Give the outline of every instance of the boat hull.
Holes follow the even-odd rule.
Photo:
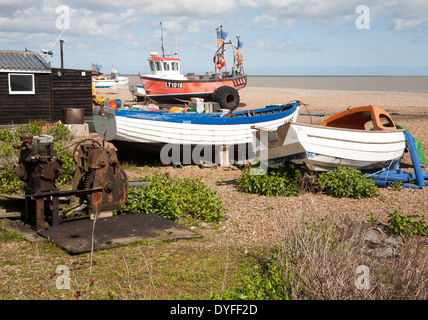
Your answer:
[[[332,170],[340,166],[345,167],[352,167],[364,172],[372,172],[387,168],[393,169],[397,168],[406,146],[404,130],[373,131],[344,129],[291,123],[281,128],[283,141],[270,144],[268,150],[259,150],[258,155],[263,159],[267,159],[270,167],[277,167],[283,165],[286,160],[306,167],[310,170],[319,172]]]
[[[126,88],[129,82],[129,79],[127,78],[123,79],[117,80],[111,79],[104,80],[98,79],[99,80],[95,79],[93,80],[94,86],[97,88],[109,88],[115,86],[123,86]]]
[[[136,95],[140,97],[147,97],[159,103],[177,103],[178,100],[190,100],[190,98],[202,98],[206,100],[211,100],[214,91],[221,86],[227,86],[239,90],[245,87],[247,83],[247,75],[236,76],[217,79],[189,79],[183,80],[158,78],[140,75],[143,86],[143,90],[138,90]]]
[[[225,146],[241,150],[237,152],[229,151],[242,159],[243,149],[247,156],[255,153],[247,150],[254,142],[254,126],[261,126],[273,130],[287,122],[296,120],[299,108],[297,102],[284,106],[277,106],[250,111],[234,111],[234,117],[229,117],[225,114],[218,113],[209,115],[203,114],[172,114],[167,112],[135,111],[115,111],[109,108],[102,110],[98,107],[94,107],[94,123],[97,133],[108,141],[129,147],[133,145],[137,148],[153,153],[168,152],[186,152],[190,151],[194,154],[208,153],[205,160],[213,161],[220,147]],[[213,150],[209,159],[210,150]]]

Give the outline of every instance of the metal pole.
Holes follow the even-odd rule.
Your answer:
[[[65,42],[65,40],[60,40],[60,48],[61,64],[61,69],[65,68],[64,67],[63,54],[63,45]]]
[[[162,22],[160,22],[161,36],[161,43],[162,57],[165,57],[164,50],[163,39],[163,35]]]
[[[405,131],[405,135],[407,147],[409,151],[413,165],[415,173],[416,180],[416,184],[419,186],[424,186],[426,185],[424,181],[424,175],[422,171],[420,161],[417,152],[415,144],[412,136],[409,131]]]

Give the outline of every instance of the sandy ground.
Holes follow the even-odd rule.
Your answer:
[[[386,212],[398,209],[404,215],[416,214],[428,216],[428,187],[421,190],[404,189],[398,192],[388,188],[380,189],[380,195],[374,198],[361,200],[349,199],[338,199],[322,194],[302,194],[296,197],[269,197],[239,193],[235,180],[240,177],[240,171],[235,169],[201,169],[196,166],[187,166],[182,169],[161,168],[157,170],[168,171],[174,177],[198,177],[217,190],[227,208],[225,221],[217,228],[199,228],[199,232],[207,236],[211,236],[214,242],[232,242],[237,243],[266,242],[271,243],[281,239],[286,228],[304,216],[330,216],[340,218],[347,216],[362,222],[372,212],[381,219],[386,218]],[[344,110],[349,106],[353,107],[371,105],[384,109],[390,113],[394,121],[406,128],[421,142],[426,155],[428,155],[428,94],[387,92],[362,92],[346,91],[248,87],[240,91],[241,102],[246,104],[246,108],[257,108],[272,104],[280,104],[295,100],[299,100],[309,105],[307,110],[303,107],[301,113],[324,114],[324,117],[299,116],[298,122],[319,124],[327,117]],[[128,90],[103,89],[96,94],[111,99],[121,99],[123,104],[130,104],[134,103]],[[402,160],[403,170],[410,170],[411,162],[409,155],[405,154]],[[427,173],[428,165],[422,165],[422,170]],[[135,172],[130,172],[131,178],[138,178]],[[107,94],[112,91],[118,94]]]

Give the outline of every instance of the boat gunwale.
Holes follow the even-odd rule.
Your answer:
[[[196,113],[173,113],[154,111],[122,110],[115,111],[115,116],[129,119],[155,121],[165,122],[184,123],[190,122],[190,124],[213,125],[225,125],[246,124],[250,124],[280,119],[286,116],[292,116],[293,114],[298,112],[299,108],[297,103],[291,103],[282,105],[264,108],[254,109],[256,115],[231,117],[226,117],[227,113],[212,113],[208,114]],[[239,115],[247,113],[247,110],[242,110],[238,111],[234,111],[234,113]],[[288,105],[291,105],[287,110],[274,112]],[[257,115],[256,113],[269,112],[272,111],[274,113]],[[149,118],[154,115],[156,117]]]
[[[369,130],[351,129],[347,128],[331,127],[319,125],[309,124],[298,123],[294,122],[295,123],[289,123],[290,125],[299,126],[303,126],[316,128],[323,129],[339,131],[344,131],[360,133],[390,133],[403,132],[406,130],[402,129],[381,130],[372,130],[374,131]]]

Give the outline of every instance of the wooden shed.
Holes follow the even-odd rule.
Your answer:
[[[92,117],[92,71],[85,70],[53,68],[51,76],[52,80],[53,113],[54,122],[59,120],[64,121],[64,109],[84,108],[84,117]]]
[[[92,71],[83,70],[52,68],[38,53],[27,51],[0,50],[0,125],[27,123],[33,120],[44,120],[48,122],[64,121],[64,109],[83,109],[84,117],[91,117],[92,111]]]

